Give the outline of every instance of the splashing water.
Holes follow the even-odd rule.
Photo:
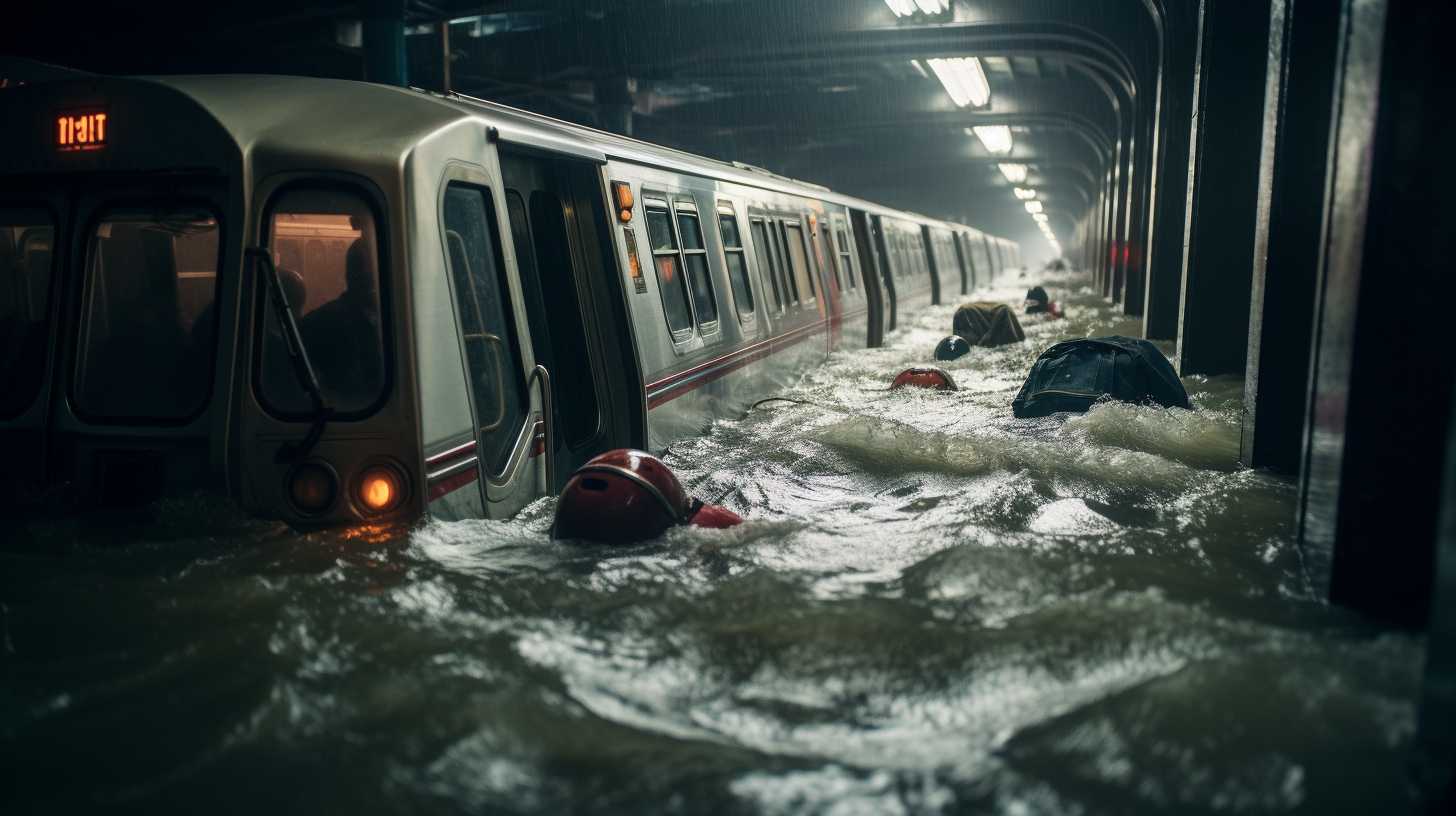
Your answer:
[[[11,774],[6,812],[157,807],[312,813],[626,811],[820,813],[1350,812],[1411,810],[1402,757],[1412,735],[1421,640],[1379,632],[1318,600],[1292,540],[1293,486],[1238,465],[1241,381],[1186,378],[1197,412],[1103,403],[1082,416],[1013,420],[1008,406],[1037,353],[1062,337],[1137,332],[1076,277],[1051,279],[1068,319],[1027,322],[1027,342],[973,353],[949,365],[960,392],[887,391],[893,373],[928,361],[953,307],[932,307],[873,351],[840,351],[787,395],[672,448],[665,457],[695,494],[739,510],[749,521],[729,531],[677,528],[657,542],[609,551],[550,542],[551,499],[539,500],[514,520],[428,523],[414,530],[302,534],[240,517],[207,501],[168,502],[141,522],[26,522],[0,553],[0,746]],[[1012,280],[977,296],[1017,303],[1030,282]]]

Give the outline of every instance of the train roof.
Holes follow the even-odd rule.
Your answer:
[[[275,75],[178,75],[143,77],[90,77],[60,81],[67,85],[85,85],[104,92],[106,85],[134,83],[166,87],[185,96],[203,108],[230,134],[244,153],[261,146],[277,145],[306,152],[356,151],[362,160],[397,161],[423,139],[461,120],[476,119],[495,129],[501,141],[603,161],[614,159],[697,175],[861,209],[880,215],[970,231],[975,229],[835,192],[823,186],[783,176],[751,165],[710,158],[471,97],[348,80]],[[32,85],[18,90],[42,91],[43,86]],[[340,128],[347,128],[347,138],[341,138]]]

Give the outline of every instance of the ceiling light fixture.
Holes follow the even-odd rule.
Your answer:
[[[989,102],[990,90],[983,68],[979,59],[975,57],[963,58],[933,58],[925,61],[958,107],[970,105],[977,107],[985,106]]]
[[[1033,213],[1033,219],[1038,222],[1045,224],[1048,220],[1048,214],[1044,213]]]
[[[1012,148],[1012,135],[1009,127],[1002,125],[976,126],[970,129],[981,142],[987,151],[993,154],[1005,154],[1010,152]]]
[[[1043,206],[1041,202],[1037,201],[1027,201],[1023,203],[1027,212],[1035,214],[1043,212]]]
[[[951,0],[885,0],[886,4],[897,17],[905,17],[912,16],[918,11],[928,15],[940,14],[950,9]]]
[[[1014,193],[1018,199],[1025,200],[1031,200],[1036,198],[1038,193],[1033,189],[1029,188],[1015,187]]]
[[[1002,163],[998,165],[1001,172],[1010,183],[1019,184],[1026,180],[1028,169],[1026,165],[1014,163]]]

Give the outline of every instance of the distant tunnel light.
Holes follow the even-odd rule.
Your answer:
[[[975,57],[963,58],[937,58],[925,60],[927,64],[939,80],[955,104],[959,107],[970,105],[980,107],[989,103],[990,91],[985,74],[979,59]]]
[[[987,150],[993,154],[1005,154],[1010,152],[1012,148],[1012,135],[1009,127],[1002,125],[994,125],[992,126],[976,126],[971,129]]]
[[[1027,177],[1028,169],[1026,165],[1014,163],[1001,163],[998,166],[1003,175],[1010,182],[1014,184],[1019,184],[1025,181]]]
[[[1043,212],[1043,206],[1041,202],[1037,201],[1027,201],[1023,203],[1027,211],[1027,212],[1035,214]]]
[[[1018,199],[1025,200],[1031,200],[1036,198],[1038,193],[1033,189],[1029,188],[1015,187],[1014,193]]]

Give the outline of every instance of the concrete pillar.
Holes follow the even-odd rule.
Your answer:
[[[362,40],[365,63],[365,80],[372,82],[400,86],[406,86],[407,80],[403,18],[404,14],[404,0],[370,0],[364,4],[364,16],[362,22]]]
[[[1389,3],[1379,0],[1343,0],[1338,38],[1342,44],[1324,234],[1305,466],[1301,488],[1300,539],[1311,561],[1329,557],[1329,599],[1397,625],[1423,627],[1429,618],[1436,533],[1442,498],[1443,455],[1448,434],[1456,361],[1450,350],[1450,308],[1456,289],[1451,270],[1456,244],[1450,225],[1456,222],[1456,163],[1449,153],[1449,135],[1456,127],[1446,79],[1456,67],[1448,40],[1454,10],[1445,5]]]
[[[1193,130],[1193,164],[1190,175],[1177,354],[1177,367],[1182,375],[1243,373],[1247,349],[1252,257],[1266,63],[1265,48],[1269,23],[1269,0],[1206,0],[1200,27],[1200,63],[1197,73]]]
[[[1161,112],[1157,188],[1153,204],[1153,231],[1149,255],[1146,260],[1143,319],[1143,336],[1153,339],[1175,339],[1178,332],[1179,305],[1182,291],[1182,267],[1189,172],[1191,153],[1189,148],[1194,94],[1194,69],[1199,53],[1197,17],[1169,14],[1164,51],[1164,98]]]
[[[1310,203],[1323,201],[1326,184],[1339,23],[1334,0],[1272,0],[1268,73],[1254,247],[1241,461],[1248,466],[1268,468],[1292,476],[1298,473],[1302,450],[1301,435],[1306,416],[1317,272],[1322,244],[1323,208]]]

